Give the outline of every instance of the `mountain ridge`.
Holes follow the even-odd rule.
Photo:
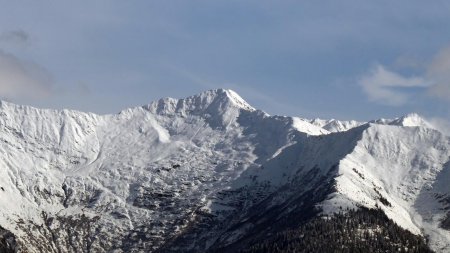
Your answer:
[[[16,109],[20,109],[26,112],[35,110],[40,111],[46,111],[58,113],[75,113],[93,115],[99,117],[104,117],[123,114],[142,108],[156,114],[165,114],[176,113],[184,115],[188,112],[198,112],[209,113],[206,109],[213,107],[215,113],[225,113],[218,108],[227,109],[228,106],[249,111],[258,111],[248,103],[237,93],[230,89],[219,88],[204,91],[198,94],[179,99],[170,97],[162,98],[145,105],[126,108],[116,113],[100,114],[71,109],[60,109],[40,108],[33,106],[16,104],[8,101],[0,100],[0,107],[12,107]],[[345,131],[350,129],[367,123],[384,124],[407,126],[420,126],[434,129],[440,131],[440,130],[422,117],[418,113],[412,112],[393,119],[377,119],[365,122],[352,120],[322,119],[318,118],[312,119],[305,119],[300,117],[290,116],[290,118],[298,119],[319,127],[329,132],[336,132]],[[265,114],[270,115],[262,111]]]
[[[2,102],[0,108],[0,165],[3,169],[0,176],[0,204],[9,209],[0,209],[0,225],[14,234],[20,248],[29,252],[85,252],[89,251],[110,252],[158,251],[164,249],[175,252],[198,252],[222,248],[241,242],[250,242],[273,232],[267,222],[284,226],[286,217],[303,217],[302,213],[329,215],[342,209],[363,207],[380,209],[396,223],[414,233],[429,236],[431,246],[440,253],[450,246],[450,234],[444,227],[449,208],[450,191],[444,182],[449,179],[449,137],[431,128],[418,115],[408,115],[399,120],[380,120],[367,123],[337,124],[344,127],[332,132],[299,117],[271,116],[252,107],[232,90],[216,89],[183,99],[162,99],[143,106],[124,110],[117,114],[99,115],[68,110],[44,110]]]

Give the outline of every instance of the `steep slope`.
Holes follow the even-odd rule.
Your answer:
[[[195,215],[195,211],[205,204],[209,196],[227,187],[245,170],[270,158],[291,142],[293,120],[289,118],[273,118],[252,108],[235,93],[227,90],[214,90],[181,100],[164,99],[143,107],[126,110],[116,115],[101,116],[71,111],[42,110],[3,102],[1,106],[1,167],[0,187],[2,187],[1,206],[0,224],[16,235],[22,247],[31,252],[37,251],[56,252],[60,250],[68,252],[146,249],[156,248],[175,232],[180,231]]]
[[[437,211],[436,206],[443,207],[438,198],[431,196],[448,196],[450,192],[450,187],[446,186],[436,187],[437,182],[450,180],[445,173],[450,156],[449,144],[450,138],[435,130],[422,127],[401,127],[386,125],[376,125],[372,124],[365,131],[352,152],[340,161],[339,170],[341,174],[336,180],[337,190],[332,199],[326,201],[323,205],[325,211],[331,211],[335,210],[336,203],[349,203],[372,208],[376,207],[380,208],[399,225],[417,234],[423,231],[430,236],[430,242],[435,249],[444,250],[450,247],[450,233],[439,224],[443,219],[447,210]],[[428,195],[425,202],[422,198],[424,194]],[[434,220],[429,220],[431,215]]]
[[[34,252],[176,252],[234,251],[287,228],[297,227],[320,214],[327,215],[342,209],[359,207],[380,208],[396,223],[416,234],[430,235],[431,246],[444,253],[450,242],[448,234],[450,191],[446,183],[449,179],[449,137],[425,125],[413,126],[405,119],[403,124],[343,124],[345,128],[326,128],[299,118],[271,116],[252,107],[233,91],[217,89],[183,99],[165,98],[142,107],[125,110],[115,115],[98,115],[72,111],[43,110],[2,102],[0,109],[0,207],[0,226],[13,234],[19,251]]]
[[[304,224],[295,228],[291,228],[278,233],[241,251],[247,253],[262,253],[266,252],[277,253],[287,253],[296,252],[300,253],[319,252],[369,252],[374,253],[397,252],[411,252],[430,253],[432,252],[426,244],[425,240],[398,226],[381,211],[378,209],[373,209],[359,208],[361,209],[348,211],[345,213],[339,213],[325,219],[324,217],[314,217]]]
[[[232,252],[242,245],[247,245],[260,241],[291,226],[300,226],[308,217],[316,215],[320,212],[324,215],[331,215],[342,210],[364,207],[381,209],[397,224],[415,234],[423,234],[428,236],[432,247],[439,252],[445,252],[449,247],[449,231],[445,229],[449,216],[448,199],[450,188],[442,182],[448,182],[449,138],[434,130],[421,127],[403,127],[369,124],[341,133],[319,136],[311,141],[299,141],[287,149],[280,156],[264,165],[268,168],[278,168],[279,173],[294,173],[294,178],[288,178],[285,184],[247,213],[233,227],[231,232],[244,230],[243,236],[236,239],[233,233],[225,238],[218,240],[220,249],[228,241],[238,242],[225,247]],[[264,177],[272,182],[277,182],[276,177],[272,175]]]

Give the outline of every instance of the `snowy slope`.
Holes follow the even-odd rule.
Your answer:
[[[422,127],[402,127],[371,124],[363,133],[353,151],[340,161],[339,171],[341,175],[336,178],[338,189],[333,198],[323,203],[325,211],[333,211],[339,202],[354,205],[360,205],[373,208],[379,207],[399,225],[417,234],[424,230],[430,237],[432,245],[443,252],[450,247],[450,232],[440,227],[448,212],[444,203],[440,203],[440,199],[432,196],[450,196],[450,186],[441,184],[450,180],[447,173],[450,156],[449,146],[450,138],[435,130]]]
[[[346,131],[353,128],[363,125],[365,123],[352,120],[348,121],[342,121],[334,119],[328,120],[326,120],[317,118],[312,120],[308,120],[310,123],[314,125],[322,128],[330,132],[339,132]]]
[[[410,115],[394,120],[368,123],[310,120],[293,117],[271,116],[251,106],[232,90],[216,89],[183,99],[165,98],[141,107],[128,109],[114,115],[98,115],[72,111],[44,110],[2,102],[0,109],[0,226],[15,234],[21,250],[29,252],[78,252],[201,251],[232,245],[254,231],[265,231],[268,217],[297,217],[308,210],[320,207],[323,213],[331,213],[342,207],[378,207],[401,226],[415,233],[429,235],[431,244],[437,251],[444,252],[450,245],[449,231],[442,228],[446,220],[450,223],[450,198],[449,175],[450,139],[417,115]]]

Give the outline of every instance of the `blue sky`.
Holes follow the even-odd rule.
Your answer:
[[[417,112],[429,118],[450,119],[450,1],[267,1],[263,0],[245,1],[96,1],[4,1],[0,11],[0,98],[17,103],[49,108],[68,108],[99,113],[115,113],[125,108],[143,105],[162,97],[184,97],[212,88],[232,88],[252,105],[269,113],[294,116],[366,120],[399,116],[411,112]]]

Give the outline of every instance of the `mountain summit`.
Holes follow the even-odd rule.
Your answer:
[[[389,124],[394,125],[412,127],[419,127],[430,128],[434,129],[435,127],[417,114],[416,113],[412,113],[407,115],[406,115],[396,119],[390,122]]]
[[[450,246],[450,143],[450,137],[438,131],[415,114],[392,120],[377,120],[367,123],[352,121],[322,120],[307,120],[296,117],[271,116],[252,107],[232,90],[216,89],[182,99],[165,98],[141,107],[129,109],[113,115],[98,115],[67,110],[44,110],[2,102],[0,109],[0,252],[285,252],[290,248],[315,252],[336,250],[337,244],[349,250],[372,251],[376,249],[387,251],[401,247],[414,252],[430,252],[429,246],[437,252],[446,252]]]
[[[169,114],[178,113],[184,115],[188,113],[203,113],[224,114],[228,110],[232,108],[237,109],[252,111],[256,110],[251,106],[235,92],[231,90],[221,89],[215,89],[203,92],[199,94],[182,99],[167,98],[161,99],[144,107],[150,111],[150,112],[160,114]]]
[[[244,100],[235,92],[231,90],[221,89],[215,89],[203,92],[197,95],[188,97],[184,99],[179,99],[167,98],[161,99],[146,106],[143,107],[154,114],[161,115],[175,115],[175,114],[184,116],[188,115],[207,116],[212,117],[209,121],[212,125],[225,127],[235,120],[239,114],[239,110],[254,111],[256,110]]]

